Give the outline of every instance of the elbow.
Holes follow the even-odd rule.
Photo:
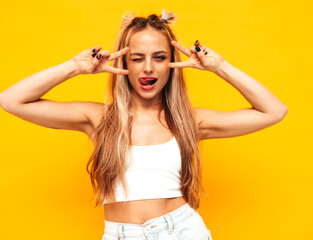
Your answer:
[[[285,105],[281,106],[283,107],[277,108],[275,109],[270,112],[267,113],[267,115],[271,120],[274,124],[275,123],[282,121],[284,119],[288,112],[288,107]]]
[[[279,112],[280,113],[276,115],[279,117],[277,117],[279,121],[283,120],[287,114],[288,112],[288,108],[285,104]]]
[[[288,112],[288,108],[285,104],[284,106],[283,113],[283,117],[285,117]]]
[[[8,102],[4,96],[4,95],[0,93],[0,106],[4,111],[8,111]]]

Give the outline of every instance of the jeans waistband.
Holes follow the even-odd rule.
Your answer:
[[[187,203],[182,206],[168,213],[156,218],[151,219],[141,225],[129,223],[123,223],[113,222],[105,220],[105,233],[111,235],[116,236],[122,239],[124,237],[147,237],[149,233],[153,233],[161,231],[168,229],[168,232],[171,233],[176,225],[187,218],[197,212]]]

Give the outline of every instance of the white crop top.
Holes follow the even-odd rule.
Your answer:
[[[131,153],[127,159],[128,167],[125,174],[126,181],[126,185],[128,192],[128,198],[126,199],[122,183],[118,182],[115,192],[116,202],[146,199],[169,198],[183,196],[180,187],[181,156],[179,146],[174,136],[171,140],[165,143],[156,145],[140,146],[132,146]],[[105,198],[102,205],[108,203]]]

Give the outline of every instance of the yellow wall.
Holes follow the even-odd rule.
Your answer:
[[[66,61],[83,50],[100,44],[103,48],[112,51],[114,39],[119,29],[121,17],[128,9],[140,14],[159,13],[162,8],[175,12],[179,19],[173,26],[181,43],[188,48],[197,40],[221,54],[228,62],[262,83],[290,109],[282,122],[258,132],[236,138],[204,140],[203,144],[204,166],[204,183],[209,196],[208,200],[202,200],[199,211],[212,234],[214,240],[313,239],[312,226],[312,121],[312,38],[311,1],[217,0],[180,1],[160,0],[156,2],[140,1],[38,1],[9,1],[1,3],[1,63],[0,92],[26,77],[34,73]],[[93,209],[91,182],[85,168],[91,149],[87,136],[79,132],[44,128],[11,115],[0,108],[0,132],[1,136],[0,155],[1,160],[0,175],[0,239],[13,240],[61,239],[90,240],[100,240],[103,233],[104,215],[102,208]],[[222,110],[233,110],[251,106],[236,89],[214,74],[194,69],[185,69],[189,91],[194,106]],[[59,101],[103,101],[108,74],[104,74],[78,76],[59,85],[46,94],[44,98]]]

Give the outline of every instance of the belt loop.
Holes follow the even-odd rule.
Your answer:
[[[118,240],[123,239],[123,225],[119,224],[118,227],[118,239],[120,239]]]
[[[168,233],[172,233],[173,231],[173,223],[170,215],[166,215],[165,217],[168,225]]]

